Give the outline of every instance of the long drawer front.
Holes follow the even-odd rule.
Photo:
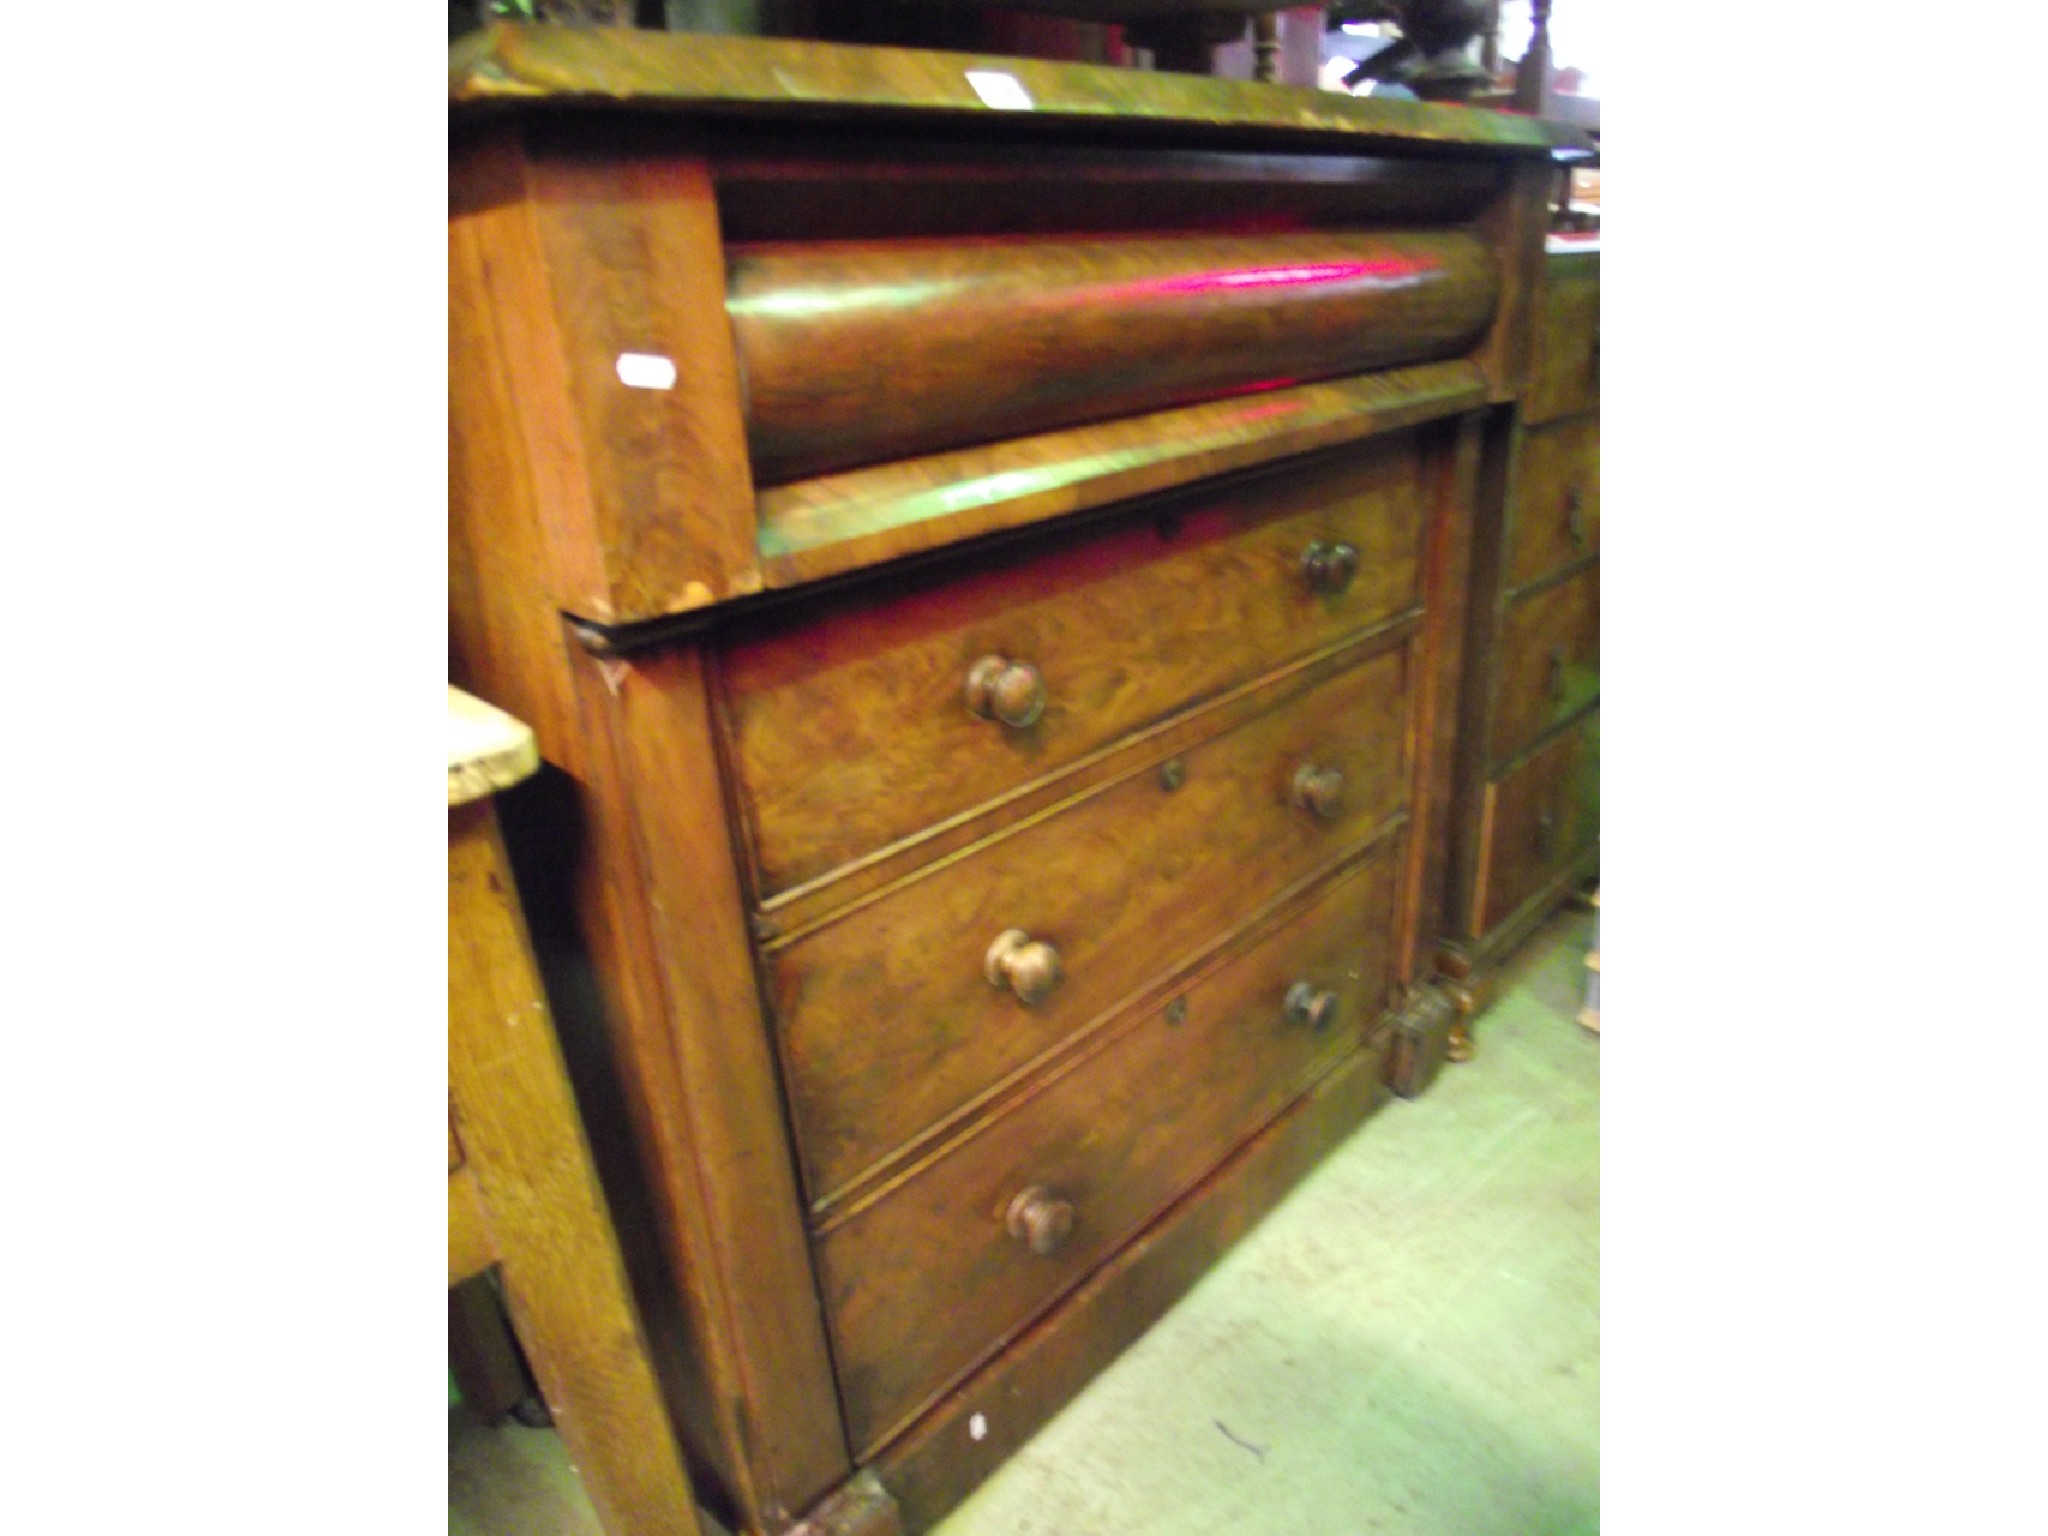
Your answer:
[[[1599,643],[1598,568],[1594,566],[1559,584],[1511,600],[1502,634],[1493,747],[1493,760],[1500,764],[1524,751],[1544,733],[1580,713],[1598,697]]]
[[[1599,421],[1595,415],[1530,430],[1523,439],[1510,530],[1506,585],[1512,591],[1598,552],[1600,500],[1599,473]]]
[[[1032,1095],[975,1130],[902,1184],[825,1228],[815,1243],[851,1439],[861,1457],[1015,1333],[1369,1034],[1374,1049],[1387,1000],[1398,838],[1340,874],[1261,939],[1212,965],[1179,992],[1154,994],[1098,1037],[1100,1044],[1039,1084]]]
[[[960,573],[937,573],[815,605],[790,618],[761,622],[725,653],[723,678],[731,759],[748,833],[757,898],[767,900],[1065,768],[1117,739],[1417,604],[1423,497],[1420,447],[1412,433],[1161,505],[1153,518],[1067,541],[1047,554],[994,553]]]
[[[1476,897],[1476,930],[1488,933],[1556,879],[1598,838],[1598,712],[1547,744],[1500,781],[1488,786],[1483,814],[1482,862]]]
[[[763,484],[1216,397],[1244,388],[1341,376],[1463,353],[1484,330],[1495,309],[1499,273],[1484,242],[1467,231],[1289,233],[1250,237],[774,245],[730,251],[728,310],[746,389],[749,455]],[[905,296],[916,296],[918,322],[906,323]]]
[[[1532,424],[1597,409],[1599,393],[1599,326],[1600,304],[1599,257],[1590,253],[1551,257],[1546,263],[1544,289],[1537,322],[1534,369],[1524,406],[1524,419]]]
[[[805,1181],[815,1203],[829,1203],[866,1170],[984,1097],[1062,1042],[1191,959],[1289,890],[1388,827],[1402,808],[1408,647],[1363,642],[1361,659],[1326,677],[1311,668],[1270,685],[1266,709],[1235,728],[1092,789],[842,911],[765,957]]]

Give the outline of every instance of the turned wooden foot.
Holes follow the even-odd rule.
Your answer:
[[[1475,1044],[1465,1021],[1461,1018],[1450,1025],[1446,1041],[1445,1054],[1446,1060],[1453,1063],[1469,1062],[1475,1054]]]

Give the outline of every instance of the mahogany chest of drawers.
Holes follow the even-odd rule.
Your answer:
[[[1451,840],[1458,855],[1445,960],[1471,1006],[1470,983],[1584,881],[1597,860],[1598,804],[1599,471],[1598,356],[1599,254],[1594,250],[1550,253],[1541,272],[1530,383],[1504,451],[1511,465],[1500,518],[1476,542],[1463,720],[1464,776]]]
[[[1011,61],[687,37],[495,28],[460,45],[451,75],[451,675],[533,723],[549,768],[503,807],[537,943],[670,1400],[707,1503],[744,1532],[918,1530],[956,1502],[1396,1086],[1453,1012],[1436,975],[1459,882],[1453,856],[1474,555],[1501,514],[1494,474],[1531,375],[1545,177],[1562,129],[1480,112]],[[1502,639],[1502,671],[1537,669],[1504,712],[1501,803],[1574,715],[1541,674],[1556,644],[1571,695],[1586,617],[1550,549],[1571,527],[1529,533],[1528,640]],[[994,112],[969,72],[1006,74],[1030,110]]]

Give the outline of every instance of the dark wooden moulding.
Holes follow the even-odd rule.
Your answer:
[[[1435,986],[1469,550],[1505,405],[1523,388],[1549,153],[1568,137],[1550,125],[1455,109],[1038,63],[728,39],[496,26],[463,41],[451,61],[451,677],[533,724],[549,768],[503,808],[547,983],[669,1401],[707,1505],[738,1532],[868,1533],[920,1528],[939,1516],[1165,1308],[1328,1147],[1384,1099],[1392,1043],[1444,1003]],[[1073,1280],[1068,1292],[906,1421],[848,1432],[761,966],[777,929],[756,883],[725,725],[724,658],[826,590],[879,605],[919,562],[1044,556],[1087,520],[1138,522],[1179,486],[1228,497],[1236,474],[1391,433],[1413,433],[1425,494],[1412,608],[1402,619],[1401,818],[1375,857],[1393,896],[1384,967],[1392,1010],[1358,1022],[1356,1046]],[[963,75],[982,66],[1014,74],[1034,110],[992,111]],[[625,352],[671,361],[669,388],[628,388],[617,371]],[[1136,285],[1158,307],[1105,326],[1103,290]],[[1201,286],[1205,273],[1312,273],[1310,277]],[[795,293],[836,300],[804,316],[760,300]]]

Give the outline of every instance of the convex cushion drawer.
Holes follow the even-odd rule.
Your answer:
[[[1386,1010],[1398,840],[1390,837],[1261,939],[1224,957],[1183,989],[1149,997],[1025,1100],[978,1129],[900,1185],[828,1227],[815,1243],[853,1443],[864,1452],[1041,1310],[1152,1215],[1201,1177],[1377,1025]]]
[[[958,574],[931,574],[895,587],[887,599],[872,593],[822,603],[791,619],[764,622],[726,652],[723,678],[733,773],[750,839],[758,897],[779,894],[1052,773],[1135,730],[1416,605],[1423,500],[1420,450],[1412,433],[1160,504],[1153,517],[1072,538],[1047,553],[995,552]],[[978,699],[981,716],[967,705],[970,673],[994,659]]]
[[[1599,425],[1597,416],[1588,416],[1529,431],[1524,438],[1509,530],[1506,586],[1511,592],[1599,551]]]
[[[1497,763],[1523,752],[1544,733],[1584,710],[1598,695],[1599,626],[1598,571],[1596,566],[1556,584],[1514,598],[1509,604],[1502,637],[1493,756]]]
[[[1402,808],[1407,649],[1381,640],[1360,643],[1366,658],[1318,681],[1319,666],[1275,682],[1263,714],[1164,760],[1135,762],[1130,772],[827,918],[822,926],[769,950],[765,965],[807,1185],[815,1201],[829,1201],[873,1164],[1158,979],[1389,824]],[[1006,933],[1008,955],[989,956]]]
[[[762,485],[1216,397],[1273,380],[1305,382],[1460,354],[1483,332],[1495,309],[1500,275],[1484,241],[1468,231],[1304,231],[1256,236],[1009,241],[882,241],[799,243],[730,250],[728,311],[746,390],[750,457]],[[903,324],[906,294],[918,294],[919,324]]]

